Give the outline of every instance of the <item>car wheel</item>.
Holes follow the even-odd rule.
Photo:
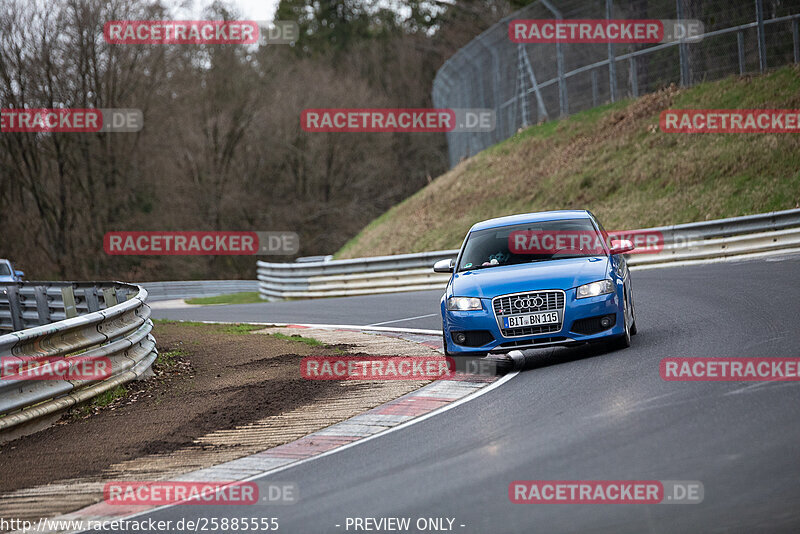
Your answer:
[[[443,332],[442,339],[443,337],[443,347],[444,355],[447,356],[452,356],[454,355],[447,350],[447,345],[446,336]]]
[[[625,299],[623,311],[623,315],[624,333],[610,342],[611,348],[615,350],[627,348],[631,346],[631,327],[628,323],[628,302],[627,295],[625,295]]]

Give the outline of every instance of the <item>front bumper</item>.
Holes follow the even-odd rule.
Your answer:
[[[443,330],[448,352],[457,355],[476,355],[490,353],[504,353],[512,350],[557,345],[568,345],[599,341],[624,334],[624,324],[621,292],[623,288],[619,287],[616,292],[595,297],[576,299],[575,288],[565,291],[565,303],[561,327],[559,331],[523,336],[505,337],[499,326],[492,308],[492,299],[481,299],[484,308],[479,311],[447,311],[443,300],[441,305],[443,321]],[[610,315],[615,317],[614,325],[608,329],[588,335],[573,331],[573,327],[582,330],[574,323],[578,320]],[[479,346],[467,346],[456,344],[453,339],[453,333],[487,331],[494,340]],[[482,334],[481,336],[472,335],[470,341],[489,337]]]

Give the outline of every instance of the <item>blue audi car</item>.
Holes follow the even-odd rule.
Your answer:
[[[628,348],[637,329],[629,269],[624,255],[635,248],[629,240],[610,241],[607,233],[591,212],[572,210],[524,214],[492,219],[475,224],[469,231],[456,259],[437,261],[433,271],[452,273],[441,303],[445,353],[452,356],[474,356],[538,347],[606,341],[615,348]]]

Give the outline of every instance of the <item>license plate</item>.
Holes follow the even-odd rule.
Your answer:
[[[548,324],[559,323],[559,317],[558,312],[544,312],[533,314],[519,315],[507,317],[504,318],[505,328],[512,328]]]

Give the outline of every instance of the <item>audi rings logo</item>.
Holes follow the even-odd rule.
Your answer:
[[[537,308],[543,306],[545,302],[543,298],[539,296],[532,297],[523,297],[517,298],[514,302],[514,307],[517,309],[533,308]]]

